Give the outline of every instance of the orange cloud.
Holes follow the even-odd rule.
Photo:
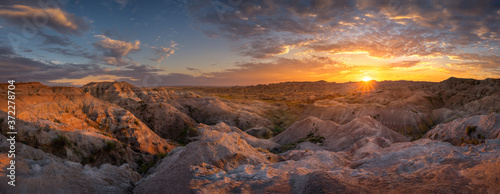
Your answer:
[[[46,26],[51,28],[63,34],[77,34],[88,29],[88,25],[81,18],[77,18],[75,15],[65,12],[58,8],[43,8],[33,7],[25,5],[14,5],[10,6],[0,6],[0,18],[4,18],[11,23],[15,24],[22,25],[28,22],[35,26],[40,27]]]
[[[107,63],[112,65],[119,66],[127,65],[128,63],[122,58],[128,55],[129,53],[140,49],[141,44],[139,40],[135,40],[134,42],[130,42],[118,40],[111,39],[103,35],[96,35],[93,37],[97,37],[102,39],[94,44],[95,47],[105,51],[104,56],[102,59]]]

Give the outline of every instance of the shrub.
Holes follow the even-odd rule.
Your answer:
[[[139,125],[139,121],[135,120],[134,119],[134,124],[137,125]]]
[[[486,139],[486,137],[481,134],[477,134],[477,138],[480,139]]]
[[[295,143],[289,143],[291,144],[286,144],[272,149],[271,152],[276,154],[279,153],[285,152],[291,150],[295,149],[297,146],[297,144]]]
[[[71,143],[71,142],[66,136],[62,135],[57,135],[59,136],[54,139],[53,138],[51,145],[55,148],[63,148],[70,145]]]
[[[184,137],[193,137],[198,136],[198,130],[196,128],[192,127],[185,127],[184,130],[181,131],[181,136]]]
[[[114,150],[116,147],[116,143],[112,141],[107,141],[105,146],[104,149],[104,150],[109,152],[110,151]]]
[[[468,125],[466,128],[466,134],[469,136],[476,131],[477,126]]]
[[[84,157],[83,156],[81,163],[82,165],[95,163],[96,161],[95,157],[91,155],[92,156]]]
[[[155,155],[152,160],[148,162],[141,165],[140,166],[138,170],[138,173],[143,174],[148,172],[150,168],[151,168],[156,165],[159,161],[167,156],[167,153],[159,153]]]
[[[272,132],[276,135],[282,132],[283,130],[284,132],[284,129],[278,126],[274,126],[274,129],[273,127]]]
[[[308,137],[299,140],[298,143],[301,143],[307,141],[318,144],[319,143],[323,143],[323,142],[325,138],[321,136],[317,136],[312,132],[311,132],[306,136]]]

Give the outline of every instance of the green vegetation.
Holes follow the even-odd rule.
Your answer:
[[[481,141],[477,139],[465,139],[463,136],[461,139],[460,137],[460,141],[459,145],[470,144],[477,145],[484,142],[484,140],[481,140]]]
[[[82,159],[81,164],[84,165],[88,164],[92,164],[96,162],[96,158],[95,157],[91,155],[92,156],[84,157]]]
[[[270,130],[276,135],[280,133],[286,129],[284,129],[278,126],[273,126],[275,127]]]
[[[468,125],[466,128],[466,133],[468,136],[472,136],[470,135],[475,132],[477,127],[477,126]]]
[[[301,143],[307,141],[317,144],[319,144],[323,143],[323,142],[325,138],[325,137],[313,135],[315,134],[312,132],[311,132],[306,136],[308,137],[299,140],[298,143]]]
[[[271,152],[277,154],[277,153],[281,153],[291,150],[295,149],[297,147],[297,143],[289,143],[291,144],[286,144],[278,147],[271,150]]]
[[[109,152],[110,151],[114,150],[116,147],[116,143],[113,141],[107,141],[105,146],[104,149],[104,150]]]
[[[143,162],[144,161],[140,161],[137,163],[139,164],[140,166],[138,170],[138,173],[143,174],[147,173],[149,170],[151,168],[156,165],[159,161],[167,156],[167,153],[159,153],[155,155],[152,160],[146,163],[143,163]],[[140,164],[139,163],[140,163],[142,163],[144,164]]]
[[[301,139],[294,143],[286,144],[272,150],[270,151],[273,153],[282,153],[287,151],[292,150],[297,148],[297,144],[308,141],[317,144],[322,144],[325,138],[326,137],[324,137],[317,135],[316,135],[312,132],[310,132],[306,137]]]
[[[71,141],[65,136],[63,135],[59,135],[54,139],[52,140],[51,145],[56,149],[61,149],[71,145]]]
[[[185,144],[189,143],[189,139],[190,137],[194,137],[198,136],[199,132],[198,131],[195,127],[189,126],[187,126],[182,130],[180,134],[180,138],[178,139],[178,143],[182,145],[187,145]]]

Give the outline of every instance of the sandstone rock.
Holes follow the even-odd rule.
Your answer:
[[[212,130],[220,132],[229,133],[234,132],[232,133],[236,133],[249,144],[254,147],[269,149],[269,150],[279,146],[279,144],[269,140],[257,138],[246,133],[236,127],[230,126],[222,122],[211,126],[203,124],[199,124],[197,128],[199,130]]]
[[[6,184],[8,180],[6,168],[8,167],[10,160],[5,153],[0,154],[0,182],[1,180],[0,189],[4,192],[11,193],[128,193],[132,191],[135,182],[139,181],[141,177],[128,166],[128,164],[124,164],[119,167],[108,164],[104,164],[98,167],[82,166],[81,164],[69,161],[65,161],[52,155],[37,149],[32,148],[21,143],[16,143],[16,187]],[[1,142],[5,142],[5,137],[0,135]],[[5,144],[1,144],[0,149],[6,149]]]
[[[287,144],[294,143],[302,139],[305,139],[310,134],[324,138],[323,143],[329,150],[336,151],[348,150],[358,141],[366,137],[379,137],[387,139],[390,142],[399,142],[408,141],[407,138],[389,129],[377,121],[370,117],[364,117],[355,119],[348,123],[343,125],[339,125],[331,121],[323,120],[313,117],[309,117],[292,125],[284,131],[271,139],[271,140],[281,144]]]
[[[449,123],[444,124],[440,124],[428,132],[426,133],[426,137],[433,139],[450,142],[455,145],[458,145],[464,142],[464,140],[471,139],[495,139],[500,137],[500,113],[492,113],[488,115],[481,115],[464,118],[455,120]]]
[[[265,127],[254,127],[247,130],[245,130],[245,132],[255,137],[263,139],[267,139],[271,137],[272,137],[273,133],[269,128]]]
[[[209,168],[215,168],[220,169],[211,171],[214,172],[229,171],[245,164],[260,165],[270,163],[266,154],[260,152],[243,140],[239,134],[233,132],[227,133],[214,130],[200,130],[200,136],[199,140],[188,144],[185,148],[177,151],[163,160],[156,168],[155,172],[140,182],[137,186],[134,191],[141,193],[154,192],[187,193],[190,191],[190,183],[195,174],[201,174],[196,171],[196,166],[209,164]],[[207,173],[200,173],[207,176]]]

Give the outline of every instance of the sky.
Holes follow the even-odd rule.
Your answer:
[[[380,81],[386,80],[441,81],[451,77],[482,79],[500,77],[500,1],[476,1],[462,0],[448,1],[426,0],[414,1],[385,0],[381,1],[365,0],[346,1],[336,0],[204,0],[193,1],[181,0],[148,1],[144,0],[114,0],[94,1],[72,0],[1,0],[0,5],[0,37],[0,83],[14,78],[17,82],[40,82],[47,85],[80,86],[90,82],[109,81],[125,81],[141,87],[170,86],[226,86],[262,84],[292,81],[314,81],[345,82],[369,79]]]

